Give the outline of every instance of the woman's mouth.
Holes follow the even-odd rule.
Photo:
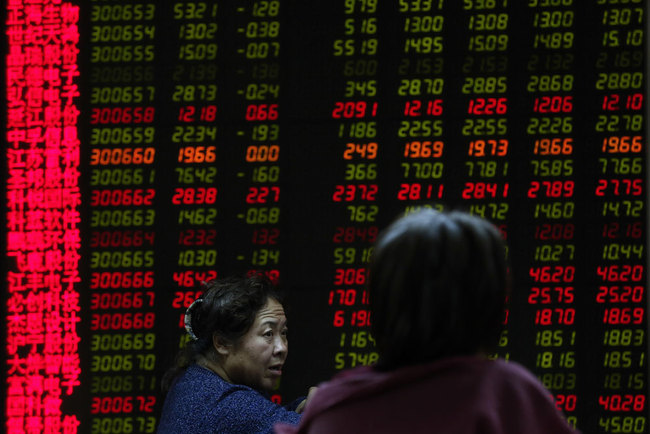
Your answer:
[[[269,370],[273,375],[280,376],[282,375],[282,364],[277,364],[279,365],[273,365],[269,367]]]

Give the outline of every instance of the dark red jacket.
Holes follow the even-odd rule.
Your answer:
[[[533,375],[520,365],[513,362],[494,361],[476,357],[458,357],[441,360],[431,364],[408,367],[386,372],[378,371],[368,367],[354,369],[340,374],[321,386],[309,403],[298,426],[275,426],[277,434],[410,433],[485,434],[575,434],[556,407],[550,394]]]

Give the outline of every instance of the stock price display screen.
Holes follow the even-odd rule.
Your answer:
[[[427,207],[443,210],[462,209],[493,221],[507,239],[514,283],[496,356],[525,364],[550,391],[569,423],[586,433],[649,433],[648,406],[646,253],[647,2],[640,0],[339,0],[316,1],[256,0],[91,1],[9,0],[5,7],[5,246],[6,389],[5,424],[9,432],[154,432],[161,407],[160,378],[187,339],[182,326],[184,309],[201,294],[201,282],[223,275],[262,269],[288,293],[291,351],[276,401],[288,401],[341,370],[374,363],[378,358],[370,328],[365,268],[378,232],[401,213]]]

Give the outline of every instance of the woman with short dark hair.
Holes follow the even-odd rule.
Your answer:
[[[503,326],[504,302],[509,286],[504,242],[498,230],[488,222],[464,213],[456,212],[444,214],[433,211],[423,211],[398,220],[377,240],[369,272],[369,288],[372,313],[372,330],[381,357],[378,365],[379,369],[390,369],[402,366],[429,362],[447,356],[477,354],[495,349]]]
[[[246,433],[271,432],[274,423],[281,422],[296,424],[300,418],[296,404],[284,408],[270,401],[267,394],[277,386],[288,351],[286,319],[280,295],[273,284],[261,274],[252,274],[248,276],[214,280],[205,284],[205,293],[188,308],[185,318],[185,326],[192,339],[178,355],[176,365],[165,375],[163,387],[168,390],[157,433]]]
[[[505,246],[498,230],[485,220],[462,212],[443,213],[431,210],[424,210],[401,217],[380,234],[374,249],[369,271],[369,289],[373,333],[380,359],[376,366],[357,368],[341,373],[320,387],[307,406],[299,427],[276,425],[276,434],[346,432],[355,433],[536,434],[566,434],[574,432],[557,409],[550,394],[532,374],[516,363],[489,359],[486,354],[497,345],[502,328],[505,299],[510,288]]]

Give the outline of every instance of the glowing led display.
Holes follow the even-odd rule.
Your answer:
[[[81,221],[79,106],[79,7],[67,2],[43,2],[28,4],[14,0],[7,4],[6,32],[7,36],[6,73],[7,120],[5,129],[7,165],[6,201],[7,269],[5,277],[7,302],[6,331],[6,387],[5,428],[7,432],[76,432],[80,425],[79,415],[64,410],[62,404],[66,398],[76,393],[83,380],[79,351],[80,339],[78,324],[82,318],[80,297]]]
[[[462,209],[493,221],[508,242],[515,291],[507,300],[498,348],[491,356],[521,362],[547,387],[570,423],[586,433],[650,433],[647,415],[647,148],[647,3],[642,0],[462,0],[379,0],[209,2],[204,0],[67,2],[50,0],[8,1],[6,6],[6,317],[7,343],[5,428],[9,432],[154,432],[161,405],[160,378],[188,337],[183,332],[183,312],[203,291],[202,283],[225,274],[262,270],[288,292],[292,351],[275,402],[291,400],[338,371],[378,361],[367,289],[367,265],[380,230],[399,214],[426,207],[442,210]],[[305,365],[310,372],[292,376]]]

